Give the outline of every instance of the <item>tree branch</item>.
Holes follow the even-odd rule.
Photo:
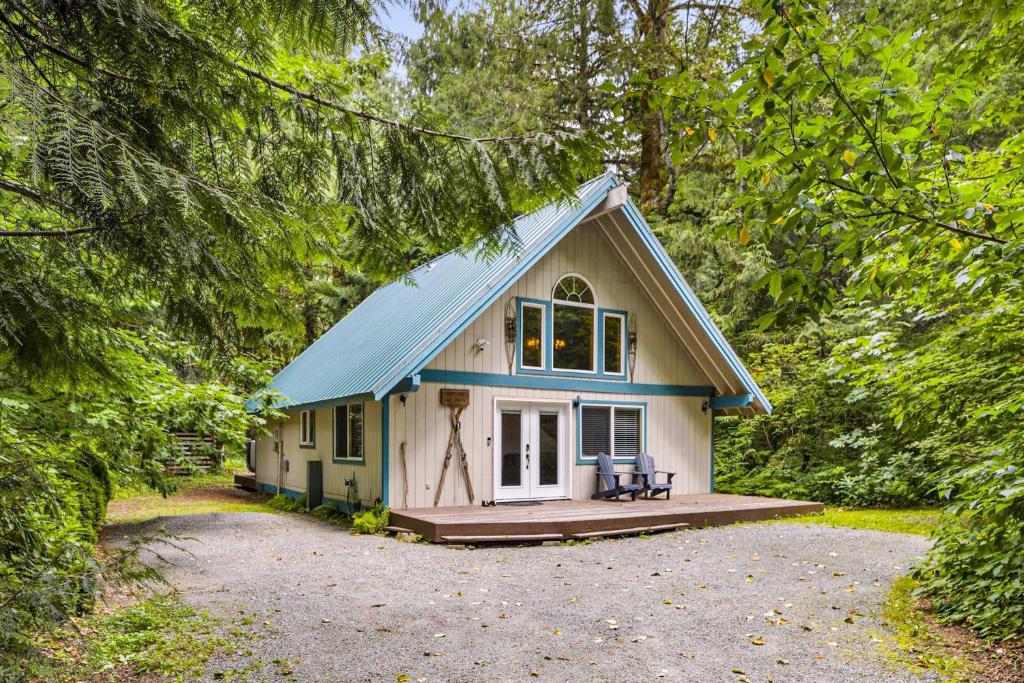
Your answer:
[[[348,114],[360,119],[381,124],[385,126],[415,134],[462,142],[483,143],[505,142],[509,141],[530,139],[531,136],[474,137],[434,130],[390,119],[361,110],[355,109],[311,93],[299,90],[293,86],[276,80],[262,73],[238,64],[233,64],[236,69],[249,76],[264,83],[272,88],[285,92],[291,95],[343,113]]]
[[[924,225],[932,225],[965,237],[970,237],[1000,244],[1007,244],[1008,240],[992,235],[971,230],[966,228],[962,228],[957,225],[943,222],[935,219],[925,217],[890,206],[873,196],[873,200],[883,207],[887,213],[898,215]],[[821,179],[828,185],[832,185],[841,190],[864,197],[868,194],[855,188],[844,185],[826,177]]]

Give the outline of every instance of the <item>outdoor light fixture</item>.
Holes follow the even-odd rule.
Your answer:
[[[581,399],[579,395],[578,395],[573,399],[572,404],[573,408],[575,409],[579,408],[581,403]]]
[[[701,406],[701,409],[702,413],[706,414],[709,408],[709,400],[704,400]]]
[[[508,363],[509,373],[511,376],[515,357],[517,332],[516,313],[516,304],[515,299],[510,298],[505,307],[504,327],[505,345]]]
[[[627,337],[627,349],[630,380],[632,381],[636,362],[638,338],[637,335],[637,316],[635,314],[629,317]]]
[[[489,344],[489,342],[486,338],[480,337],[475,341],[474,345],[477,351],[482,353]]]

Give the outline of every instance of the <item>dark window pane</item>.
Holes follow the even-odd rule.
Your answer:
[[[594,304],[594,299],[593,294],[586,282],[580,278],[572,275],[570,275],[561,279],[556,285],[553,292],[553,298],[558,300],[589,304]]]
[[[350,404],[349,409],[350,444],[349,457],[355,459],[363,459],[364,426],[363,415],[364,415],[363,404]]]
[[[336,406],[334,410],[334,434],[335,438],[334,453],[334,458],[343,458],[347,457],[348,430],[347,427],[347,406]]]
[[[542,368],[542,349],[543,309],[535,306],[523,306],[522,311],[522,363],[523,367]]]
[[[503,411],[501,415],[501,473],[500,486],[522,486],[522,447],[521,412]]]
[[[611,408],[604,406],[581,406],[581,447],[583,456],[595,458],[600,451],[611,455],[610,422]]]
[[[558,369],[593,371],[594,309],[554,304],[553,319],[553,368]]]
[[[559,481],[558,452],[558,413],[541,413],[539,417],[539,485],[558,485]]]
[[[618,374],[622,373],[622,318],[608,315],[604,319],[604,372]]]
[[[622,408],[616,407],[614,418],[614,442],[615,448],[614,457],[634,457],[641,452],[641,410],[637,408]]]

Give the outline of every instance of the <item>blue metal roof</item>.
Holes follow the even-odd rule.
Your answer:
[[[512,226],[521,246],[515,253],[505,251],[487,259],[478,252],[450,252],[416,269],[407,276],[379,288],[275,376],[270,386],[284,397],[279,406],[294,409],[334,404],[357,398],[379,400],[402,381],[418,372],[581,220],[597,206],[620,181],[612,174],[605,174],[578,187],[574,202],[554,202],[515,220]],[[770,412],[770,405],[698,302],[700,321],[743,382]],[[670,272],[666,273],[690,308],[697,299],[669,260]],[[639,212],[634,209],[633,225]]]

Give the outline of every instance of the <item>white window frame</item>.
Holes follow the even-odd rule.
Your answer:
[[[627,335],[626,330],[627,318],[625,314],[608,311],[601,312],[602,318],[602,338],[600,341],[601,365],[601,369],[604,375],[619,377],[625,376],[627,363]],[[606,319],[610,317],[614,317],[620,319],[620,339],[619,354],[620,372],[609,372],[605,366],[605,352],[606,344],[605,335],[607,330]]]
[[[581,423],[579,435],[580,441],[578,448],[578,459],[590,463],[597,463],[597,457],[583,454],[582,412],[585,407],[604,408],[609,408],[609,454],[613,460],[618,459],[622,461],[635,459],[635,455],[618,456],[615,452],[615,409],[639,410],[638,423],[640,440],[639,451],[645,453],[647,446],[647,421],[646,416],[647,404],[613,403],[603,403],[582,401],[580,406],[577,418]]]
[[[365,462],[366,454],[366,406],[364,402],[335,406],[332,410],[332,436],[331,453],[333,462],[344,462],[361,463]],[[361,436],[361,445],[362,455],[358,457],[352,457],[351,408],[357,404],[362,413],[363,425]],[[346,447],[344,456],[338,456],[337,451],[337,413],[339,408],[345,408],[345,413]]]
[[[551,353],[552,357],[551,368],[554,372],[597,375],[599,366],[599,354],[603,345],[598,338],[598,317],[600,313],[598,298],[594,286],[586,277],[574,272],[564,274],[557,278],[551,290],[551,312],[552,328],[550,333],[551,343]],[[586,370],[556,367],[555,362],[555,351],[554,324],[557,306],[565,306],[588,309],[593,312],[592,335],[592,347],[591,370]],[[560,282],[569,277],[574,277],[583,281],[587,286],[594,300],[592,304],[568,301],[556,298],[555,292]]]
[[[525,355],[524,353],[526,336],[525,325],[521,325],[520,344],[520,365],[523,370],[546,370],[547,324],[547,307],[543,304],[522,301],[521,308],[524,312],[526,308],[533,308],[540,311],[541,328],[539,340],[540,348],[540,366],[527,365],[524,361]]]
[[[299,445],[303,447],[315,447],[315,417],[312,410],[304,410],[300,412],[299,427]]]

